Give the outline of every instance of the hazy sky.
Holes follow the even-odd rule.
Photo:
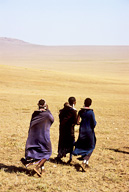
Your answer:
[[[0,37],[9,37],[23,40],[32,43],[36,44],[49,45],[129,45],[129,0],[0,0]]]

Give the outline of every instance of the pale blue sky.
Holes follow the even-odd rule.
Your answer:
[[[0,37],[9,37],[23,40],[31,43],[45,45],[129,45],[129,0],[0,0]]]

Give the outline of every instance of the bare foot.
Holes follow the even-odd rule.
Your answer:
[[[87,163],[82,162],[81,166],[84,173],[85,172],[86,172],[87,165],[85,164]]]
[[[38,175],[40,177],[43,175],[39,172],[39,168],[37,167],[35,167],[34,170]]]

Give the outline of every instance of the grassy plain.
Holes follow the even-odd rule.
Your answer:
[[[53,60],[46,61],[45,65],[42,67],[41,61],[34,66],[29,63],[25,59],[18,64],[16,59],[0,65],[0,144],[1,148],[0,153],[0,191],[5,192],[23,192],[28,191],[35,192],[75,192],[107,192],[125,192],[129,191],[129,120],[128,116],[129,112],[129,59],[113,60],[107,58],[100,60],[96,59],[88,61],[80,56],[78,60],[74,59],[74,53],[72,59],[64,56],[57,62]],[[81,168],[79,168],[80,161],[74,156],[71,165],[65,164],[68,160],[68,156],[63,159],[64,164],[56,164],[53,159],[57,154],[59,121],[58,116],[59,109],[63,107],[64,102],[66,102],[69,96],[75,96],[77,100],[77,111],[83,106],[83,102],[86,97],[91,97],[93,101],[92,107],[96,115],[97,125],[95,129],[96,133],[97,141],[96,147],[89,161],[90,168],[86,172],[82,172]],[[37,101],[42,98],[45,99],[55,119],[55,121],[51,128],[51,139],[53,152],[50,160],[45,165],[46,171],[41,179],[37,175],[31,176],[29,175],[33,167],[26,169],[20,164],[20,158],[24,156],[24,151],[31,115],[37,107]],[[75,134],[77,140],[79,127],[75,126]]]

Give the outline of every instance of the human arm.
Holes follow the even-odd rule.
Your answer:
[[[91,119],[92,119],[91,124],[92,129],[94,129],[97,123],[95,119],[95,115],[93,111],[92,110],[92,114]]]
[[[78,111],[74,110],[73,117],[73,123],[74,125],[77,124],[77,112]]]
[[[77,125],[80,125],[80,114],[78,114],[77,119]]]
[[[54,118],[50,111],[51,110],[47,110],[49,113],[49,118],[52,124],[54,122]]]

